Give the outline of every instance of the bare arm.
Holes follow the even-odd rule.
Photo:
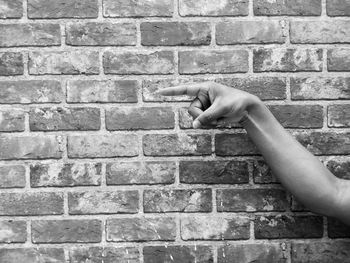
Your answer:
[[[308,151],[285,130],[275,118],[265,105],[257,97],[245,92],[212,82],[207,82],[168,88],[161,91],[161,95],[181,95],[186,94],[196,96],[189,109],[189,113],[195,118],[193,125],[195,129],[204,125],[215,124],[222,118],[228,118],[235,121],[240,121],[251,139],[254,142],[273,172],[285,188],[289,191],[302,203],[312,211],[318,213],[328,216],[336,217],[350,225],[350,181],[340,179],[336,177],[314,156]]]

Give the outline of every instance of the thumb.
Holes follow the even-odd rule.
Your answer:
[[[217,101],[213,101],[215,102],[206,110],[202,113],[194,120],[193,124],[193,128],[199,128],[206,125],[212,124],[223,115],[225,114],[224,112],[224,108],[220,106],[218,102]]]

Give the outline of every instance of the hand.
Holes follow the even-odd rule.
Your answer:
[[[194,118],[193,128],[199,128],[205,126],[215,126],[219,120],[227,118],[234,122],[240,122],[248,114],[249,106],[250,106],[259,101],[259,98],[247,92],[230,87],[214,82],[204,82],[200,83],[192,83],[166,88],[159,91],[159,95],[169,96],[184,95],[197,96],[190,105],[188,112]]]

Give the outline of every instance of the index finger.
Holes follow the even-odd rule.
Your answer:
[[[196,96],[199,92],[202,87],[203,89],[203,83],[188,83],[190,84],[185,84],[171,87],[165,88],[158,91],[159,94],[164,96],[168,96],[185,95]]]

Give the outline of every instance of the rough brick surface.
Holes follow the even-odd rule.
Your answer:
[[[23,5],[22,1],[24,0],[1,0],[0,3],[0,19],[6,19],[17,18],[21,18],[23,13]]]
[[[93,262],[104,262],[108,263],[117,262],[121,262],[138,263],[140,255],[138,249],[134,247],[115,247],[111,246],[101,247],[94,246],[90,247],[84,247],[80,246],[78,247],[74,247],[69,250],[69,260],[72,262],[83,262],[87,260]]]
[[[297,16],[317,16],[321,15],[321,0],[312,0],[308,1],[298,0],[256,0],[252,3],[254,3],[254,14],[257,15],[278,16],[282,15]]]
[[[24,221],[12,221],[7,220],[9,221],[0,221],[0,227],[1,231],[0,236],[0,243],[23,243],[27,240],[26,233],[26,222]]]
[[[179,12],[181,16],[241,16],[248,15],[248,0],[219,0],[214,3],[206,0],[179,0]]]
[[[344,160],[331,160],[328,162],[327,163],[327,168],[334,174],[338,177],[341,178],[346,179],[350,179],[349,168],[350,170],[350,160],[346,159],[342,159]]]
[[[328,119],[329,121],[328,126],[331,127],[349,127],[350,125],[350,105],[346,104],[347,105],[332,105],[328,107]]]
[[[62,248],[38,248],[0,248],[0,262],[18,263],[39,262],[41,261],[52,262],[62,262],[65,260],[64,249]]]
[[[253,143],[248,137],[247,135],[243,133],[231,134],[227,134],[221,133],[223,134],[216,134],[215,139],[215,144],[216,154],[219,156],[225,156],[248,155],[255,155],[259,154],[258,150],[257,149]]]
[[[0,110],[0,131],[3,132],[24,131],[25,127],[24,126],[25,114],[23,110],[14,108],[10,110]]]
[[[1,76],[22,75],[24,71],[23,60],[23,56],[21,53],[15,52],[1,52],[0,55],[0,76]]]
[[[349,1],[345,0],[327,0],[327,15],[332,16],[349,16],[350,14],[350,5]]]
[[[25,167],[22,165],[3,165],[1,166],[0,167],[0,188],[21,188],[25,187],[26,180],[25,177]]]
[[[327,60],[328,70],[331,71],[350,71],[350,49],[342,48],[344,49],[332,49],[328,50],[327,57],[328,55],[328,62]]]

